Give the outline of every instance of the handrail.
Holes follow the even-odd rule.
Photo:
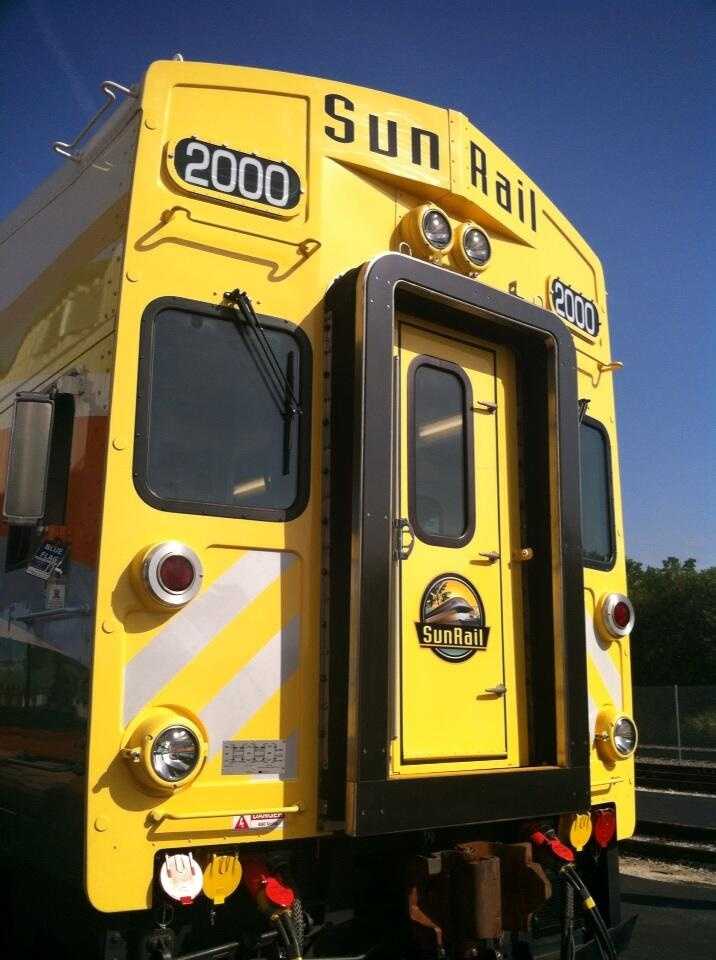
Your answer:
[[[24,622],[28,623],[40,620],[64,619],[69,618],[87,616],[92,612],[90,606],[80,606],[76,607],[66,607],[50,609],[39,611],[30,611],[24,614],[13,614],[8,618],[12,621]]]
[[[76,162],[80,161],[82,157],[82,152],[74,149],[77,145],[96,124],[104,114],[117,100],[117,93],[121,93],[128,97],[137,97],[137,90],[133,87],[128,87],[112,81],[104,81],[100,87],[106,97],[106,101],[90,119],[71,142],[57,141],[53,142],[52,148],[55,152]]]
[[[173,820],[206,819],[246,816],[255,816],[264,815],[268,812],[277,814],[292,813],[298,814],[304,811],[301,803],[282,807],[270,807],[270,809],[265,806],[259,809],[246,811],[234,809],[226,811],[175,812],[167,811],[160,808],[154,808],[149,813],[149,819],[155,823],[159,823],[166,819]]]

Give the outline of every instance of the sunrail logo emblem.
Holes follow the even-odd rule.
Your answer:
[[[462,662],[472,657],[476,652],[487,648],[490,628],[486,625],[484,607],[478,592],[470,582],[461,576],[447,574],[435,578],[426,588],[421,602],[420,619],[416,624],[419,646],[432,649],[437,656],[451,662]]]

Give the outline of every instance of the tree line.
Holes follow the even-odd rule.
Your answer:
[[[646,566],[634,560],[627,559],[628,594],[636,610],[636,622],[631,638],[632,676],[634,685],[660,685],[664,684],[703,685],[716,684],[716,566],[699,570],[693,557],[683,561],[669,556],[660,567]]]

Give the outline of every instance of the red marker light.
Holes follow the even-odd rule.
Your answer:
[[[615,605],[612,611],[612,617],[614,622],[620,629],[624,630],[629,627],[631,619],[631,610],[629,605],[623,601],[618,601]]]
[[[633,629],[635,621],[634,608],[627,596],[619,593],[612,593],[604,596],[600,602],[601,610],[601,619],[607,634],[611,637],[624,637]]]
[[[189,589],[193,583],[196,575],[193,565],[187,557],[177,554],[171,554],[161,561],[158,571],[159,580],[165,589],[175,593],[180,593]]]
[[[593,834],[596,844],[602,849],[607,848],[615,837],[617,824],[615,811],[610,808],[601,808],[593,811],[592,815],[593,829]]]

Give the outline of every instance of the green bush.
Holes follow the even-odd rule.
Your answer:
[[[632,560],[627,560],[629,595],[636,610],[636,623],[632,636],[633,683],[639,685],[659,685],[663,684],[702,685],[716,684],[716,566],[697,571],[694,559],[682,561],[670,556],[662,564],[661,568],[646,566]]]

